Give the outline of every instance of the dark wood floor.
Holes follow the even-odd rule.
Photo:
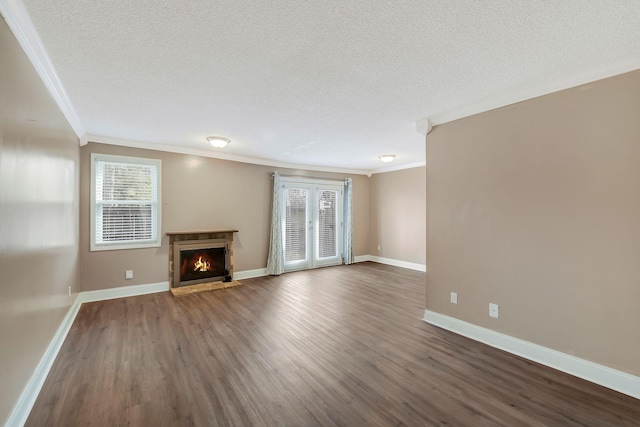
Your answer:
[[[242,281],[241,287],[174,298],[169,292],[86,304],[81,309],[26,424],[30,426],[194,426],[413,426],[436,425],[474,426],[493,425],[556,425],[605,426],[640,425],[640,401],[492,348],[422,322],[425,288],[425,274],[370,262]]]

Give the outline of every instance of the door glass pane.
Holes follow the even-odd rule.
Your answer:
[[[336,205],[337,191],[323,190],[319,192],[318,213],[318,252],[317,259],[332,257],[337,256],[336,239],[336,228],[337,224]]]
[[[302,189],[288,188],[285,195],[286,199],[285,226],[285,262],[306,260],[306,245],[307,215],[306,211],[307,201],[307,189]]]

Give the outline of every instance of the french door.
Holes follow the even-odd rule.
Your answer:
[[[283,185],[282,198],[281,202],[283,207],[282,230],[284,254],[285,261],[284,266],[285,271],[289,271],[342,264],[342,196],[343,186],[334,182],[314,181],[310,183],[291,181],[285,181]]]

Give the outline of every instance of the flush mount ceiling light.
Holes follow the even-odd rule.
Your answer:
[[[230,139],[224,137],[216,136],[211,136],[206,138],[214,148],[223,148],[227,146],[230,142]]]
[[[396,156],[391,154],[383,154],[385,155],[380,155],[379,158],[381,161],[387,163],[393,161]]]

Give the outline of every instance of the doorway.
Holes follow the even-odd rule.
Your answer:
[[[282,178],[283,187],[281,204],[284,208],[281,227],[283,239],[284,257],[284,271],[290,271],[342,264],[343,202],[343,184],[334,181],[304,180],[290,180]]]

